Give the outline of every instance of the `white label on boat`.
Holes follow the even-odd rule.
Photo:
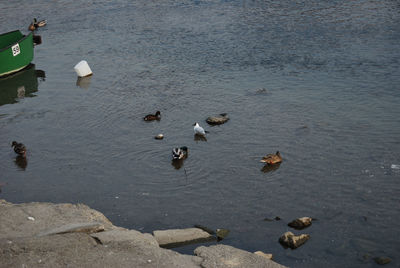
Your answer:
[[[17,45],[12,46],[12,50],[13,56],[18,56],[16,55],[20,54],[20,49],[19,44],[15,44]]]

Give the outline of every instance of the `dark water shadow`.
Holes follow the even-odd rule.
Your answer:
[[[178,170],[183,167],[184,161],[184,159],[174,159],[176,160],[172,160],[171,164],[174,168]]]
[[[267,164],[264,166],[262,166],[264,167],[260,170],[265,173],[271,172],[275,172],[274,171],[278,170],[281,164],[282,163],[278,163],[276,164]]]
[[[41,81],[45,81],[45,72],[41,70],[36,70],[34,64],[30,64],[28,67],[14,74],[6,76],[7,77],[0,78],[0,105],[10,104],[17,103],[19,99],[26,97],[32,97],[36,96],[33,93],[38,91],[38,77]]]
[[[207,138],[205,136],[197,134],[195,134],[194,137],[194,141],[207,141]]]
[[[79,87],[84,89],[88,89],[90,86],[92,75],[91,76],[83,77],[78,77],[76,82],[76,86],[80,86]]]
[[[14,161],[17,167],[18,167],[22,170],[25,170],[28,164],[26,157],[19,155],[17,156],[16,157]]]

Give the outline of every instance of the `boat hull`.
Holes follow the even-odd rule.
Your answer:
[[[20,31],[15,31],[7,33],[0,35],[0,77],[3,76],[8,75],[23,69],[30,64],[33,59],[34,54],[33,33],[31,32],[27,35],[24,36]]]

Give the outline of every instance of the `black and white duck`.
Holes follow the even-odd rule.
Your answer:
[[[178,160],[186,158],[188,154],[188,148],[185,146],[178,148],[174,148],[172,151],[172,156],[173,160]]]

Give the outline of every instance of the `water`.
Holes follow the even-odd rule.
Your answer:
[[[273,253],[275,261],[291,267],[375,267],[372,257],[387,256],[392,259],[391,268],[399,265],[399,230],[400,172],[391,166],[400,164],[400,67],[400,4],[396,1],[175,1],[82,1],[39,1],[1,2],[0,31],[5,32],[17,29],[25,30],[33,17],[48,20],[48,25],[38,31],[44,42],[35,48],[34,69],[46,77],[17,78],[0,90],[12,93],[0,99],[0,183],[4,183],[0,197],[11,202],[60,202],[83,203],[102,212],[116,225],[148,232],[158,229],[185,228],[198,224],[214,228],[227,228],[232,231],[224,243],[250,251]],[[277,241],[286,230],[311,234],[311,240],[297,250],[283,249]],[[275,170],[265,170],[259,161],[262,156],[280,150],[284,162]],[[190,155],[179,170],[171,164],[171,148],[186,145]],[[311,227],[300,232],[294,231],[285,224],[302,215],[318,218]],[[79,82],[72,67],[82,59],[87,60],[94,74],[91,78]],[[17,160],[10,146],[13,140],[24,142],[29,151],[26,163]],[[212,127],[204,123],[207,116],[227,112],[231,120],[224,125]],[[195,121],[210,131],[206,141],[194,140],[192,127]],[[161,110],[162,121],[147,123],[142,120],[143,115]],[[18,97],[17,88],[36,79],[36,88],[25,85],[25,98]],[[175,249],[191,255],[193,246]],[[280,216],[281,221],[268,222],[262,219]],[[153,139],[159,133],[166,135],[163,141]]]

